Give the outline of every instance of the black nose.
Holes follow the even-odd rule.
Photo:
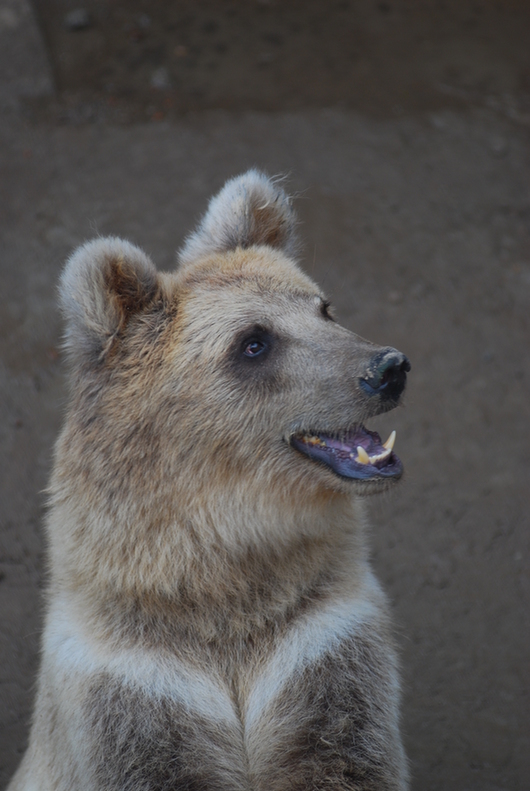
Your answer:
[[[411,370],[410,362],[405,355],[392,348],[388,348],[378,353],[371,359],[364,377],[360,379],[361,388],[370,395],[379,395],[381,399],[397,401],[405,388],[407,372]]]

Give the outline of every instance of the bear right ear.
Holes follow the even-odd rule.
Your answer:
[[[278,183],[259,171],[252,169],[240,176],[227,181],[221,191],[211,199],[206,213],[196,231],[189,236],[178,256],[181,264],[185,266],[207,255],[234,250],[239,247],[248,248],[254,245],[266,245],[282,250],[290,256],[295,256],[298,244],[295,232],[296,218],[292,207],[290,198]]]
[[[60,303],[66,319],[65,346],[74,362],[83,358],[93,361],[102,359],[132,315],[146,307],[153,300],[158,288],[157,271],[150,259],[137,247],[119,238],[111,237],[91,241],[78,248],[68,260],[60,281]]]

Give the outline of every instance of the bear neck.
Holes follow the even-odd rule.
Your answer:
[[[168,647],[183,641],[212,645],[234,642],[247,645],[261,635],[273,635],[298,616],[334,597],[353,594],[363,583],[368,568],[362,503],[354,499],[338,496],[309,501],[287,514],[283,503],[235,502],[229,507],[226,499],[194,511],[190,508],[154,522],[149,508],[150,519],[128,513],[103,513],[86,508],[86,500],[68,494],[63,487],[51,510],[48,525],[52,568],[61,570],[51,579],[51,594],[74,597],[86,621],[110,638]]]

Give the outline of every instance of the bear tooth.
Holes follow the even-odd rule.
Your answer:
[[[391,453],[391,449],[388,449],[377,455],[371,456],[369,458],[370,463],[373,464],[378,461],[381,461],[389,457]]]
[[[383,443],[383,447],[390,451],[392,451],[395,442],[396,436],[396,432],[394,429],[385,443]]]
[[[313,445],[317,445],[324,446],[327,444],[319,438],[313,435],[305,435],[303,439],[308,443]]]
[[[357,450],[357,461],[363,464],[369,464],[370,462],[370,458],[369,456],[362,446],[358,446],[356,450]]]

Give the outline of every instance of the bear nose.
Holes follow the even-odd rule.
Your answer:
[[[407,357],[396,349],[388,348],[378,353],[371,358],[366,373],[360,380],[360,387],[371,396],[378,395],[385,400],[398,400],[406,385],[406,374],[412,369]]]

